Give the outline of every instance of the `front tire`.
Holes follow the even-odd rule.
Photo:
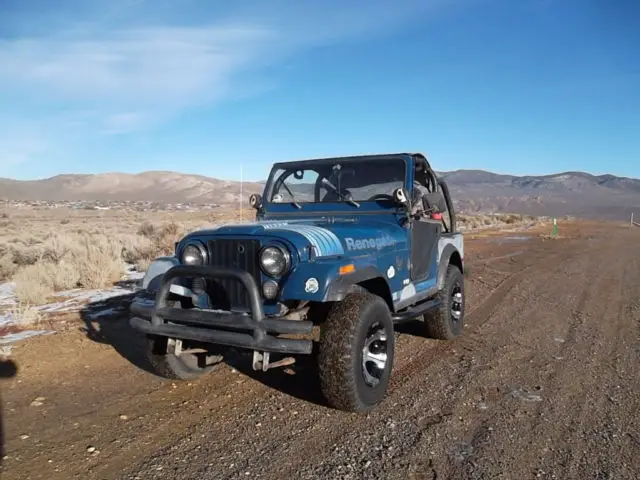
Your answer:
[[[454,265],[449,265],[447,271],[443,288],[438,295],[440,302],[438,309],[433,312],[424,315],[423,319],[425,334],[430,338],[444,340],[450,340],[456,338],[462,333],[464,325],[465,301],[464,276],[458,267]]]
[[[341,302],[335,303],[330,310],[325,323],[321,327],[320,342],[318,356],[318,366],[321,389],[330,406],[340,410],[355,412],[367,411],[382,401],[386,393],[393,365],[395,341],[394,328],[389,309],[386,302],[380,297],[371,293],[349,293]]]
[[[218,368],[223,359],[222,355],[212,354],[209,352],[203,352],[191,353],[187,351],[194,346],[184,342],[176,342],[176,340],[161,336],[147,335],[147,358],[152,367],[159,375],[169,379],[180,380],[193,380],[211,373]],[[175,302],[172,308],[183,308],[180,302]]]

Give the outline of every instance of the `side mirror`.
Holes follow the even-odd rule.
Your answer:
[[[257,210],[261,209],[262,203],[262,196],[259,194],[255,193],[250,196],[249,202],[251,206],[252,207]]]
[[[393,197],[395,201],[403,205],[408,207],[409,203],[408,195],[405,189],[400,187],[401,188],[396,188],[393,192]]]

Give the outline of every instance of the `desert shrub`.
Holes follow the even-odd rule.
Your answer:
[[[122,252],[121,254],[124,261],[130,264],[135,264],[142,259],[152,258],[155,254],[156,249],[154,243],[148,237],[131,234],[124,234],[117,237],[122,247]]]
[[[13,261],[12,256],[8,253],[3,253],[0,257],[0,282],[11,278],[16,271],[18,267]]]
[[[79,242],[80,248],[76,254],[73,263],[77,267],[79,275],[79,286],[86,288],[103,288],[111,285],[118,280],[122,278],[124,270],[124,263],[121,256],[121,247],[116,240],[103,236],[91,236],[87,235],[79,238]]]
[[[39,251],[39,261],[45,261],[57,264],[59,263],[64,259],[74,255],[80,247],[74,242],[75,238],[68,235],[61,235],[55,234],[44,241]]]
[[[520,215],[510,214],[509,215],[505,215],[498,219],[500,220],[504,223],[510,225],[520,222],[524,218]]]
[[[146,221],[138,228],[138,234],[149,239],[152,243],[155,250],[155,255],[167,255],[173,253],[175,242],[179,240],[185,233],[185,227],[173,221],[164,223],[159,225],[152,224],[151,222]]]
[[[143,237],[152,238],[156,232],[156,228],[152,222],[148,221],[144,221],[140,226],[137,233]]]
[[[19,302],[31,305],[40,305],[47,303],[48,299],[54,292],[48,265],[43,263],[29,265],[19,270],[14,277],[15,284],[16,284],[14,292]]]
[[[50,237],[43,245],[39,245],[28,255],[21,250],[23,257],[35,258],[36,261],[21,268],[14,276],[16,284],[16,295],[21,302],[38,305],[44,303],[54,292],[76,288],[105,288],[122,278],[124,271],[124,262],[122,258],[122,246],[117,240],[101,235],[85,235],[70,234]]]
[[[26,245],[20,242],[16,242],[15,244],[11,245],[10,250],[12,258],[13,263],[19,266],[27,266],[35,264],[38,260],[41,253],[39,249],[31,245]]]
[[[15,294],[20,302],[35,305],[40,305],[46,303],[48,299],[54,292],[72,289],[82,286],[80,272],[74,262],[64,261],[57,264],[45,261],[25,267],[16,274],[14,279],[16,284]]]
[[[79,272],[75,264],[71,261],[63,261],[57,264],[46,264],[50,274],[49,276],[52,287],[54,291],[60,291],[73,289],[82,286]]]
[[[19,326],[25,327],[37,325],[42,320],[42,316],[39,310],[32,305],[20,303],[13,306],[8,313],[10,314],[13,323]]]

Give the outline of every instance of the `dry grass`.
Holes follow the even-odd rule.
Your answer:
[[[9,312],[13,320],[13,323],[21,327],[32,327],[42,322],[42,314],[34,306],[27,304],[19,304],[12,307]]]
[[[508,213],[503,214],[490,214],[468,215],[458,215],[457,220],[458,226],[461,231],[488,229],[511,227],[526,225],[534,226],[546,221],[547,219],[533,216]]]
[[[103,211],[59,209],[35,209],[24,208],[0,212],[0,222],[7,224],[0,232],[0,281],[11,279],[15,281],[18,300],[23,305],[40,305],[48,302],[55,292],[76,288],[106,288],[123,277],[126,263],[135,265],[143,272],[156,256],[173,254],[175,244],[186,232],[231,221],[251,220],[253,211],[245,210],[243,220],[233,211],[164,212],[160,211],[143,213],[123,210],[111,210]],[[458,220],[461,230],[470,230],[537,223],[537,218],[513,214],[500,215],[460,215]]]
[[[76,288],[102,288],[110,286],[124,276],[126,264],[133,264],[142,272],[156,256],[172,254],[174,245],[185,233],[194,229],[240,219],[231,212],[216,214],[209,212],[149,212],[144,214],[122,210],[99,211],[60,209],[43,210],[23,208],[7,212],[0,212],[0,222],[8,223],[0,232],[0,281],[13,280],[16,284],[15,292],[19,302],[25,305],[41,305],[48,302],[55,292]]]

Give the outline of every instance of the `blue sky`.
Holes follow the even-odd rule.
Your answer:
[[[436,169],[480,168],[503,173],[539,174],[576,170],[640,177],[640,3],[635,0],[489,0],[301,1],[269,0],[229,2],[214,0],[116,0],[91,2],[76,0],[0,0],[0,176],[24,179],[41,178],[63,173],[136,172],[148,170],[173,170],[225,178],[239,178],[242,163],[245,179],[263,179],[273,161],[378,152],[419,151],[426,153]]]

